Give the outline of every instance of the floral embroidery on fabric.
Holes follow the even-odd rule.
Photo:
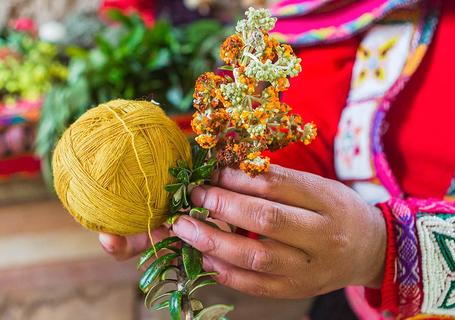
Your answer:
[[[443,214],[420,214],[417,215],[417,231],[421,246],[425,248],[422,252],[422,270],[424,297],[421,312],[432,314],[450,315],[455,316],[455,215]]]
[[[335,141],[335,165],[337,173],[340,179],[346,180],[361,179],[368,179],[372,178],[374,173],[371,166],[370,149],[370,135],[372,119],[376,106],[375,101],[369,101],[348,105],[343,111],[340,120],[338,132]]]
[[[374,27],[367,35],[362,42],[358,50],[356,62],[354,66],[353,73],[352,87],[349,98],[350,101],[359,101],[367,99],[380,98],[389,90],[399,77],[403,69],[410,51],[411,40],[416,28],[410,23],[387,25],[379,25]]]

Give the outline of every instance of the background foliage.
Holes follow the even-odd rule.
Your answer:
[[[98,104],[115,98],[134,99],[152,99],[159,102],[163,108],[169,114],[186,112],[190,110],[195,79],[200,73],[214,68],[218,63],[219,52],[215,49],[231,31],[216,20],[199,20],[183,26],[174,26],[164,20],[158,20],[152,28],[147,28],[138,16],[126,16],[117,11],[111,11],[109,17],[116,25],[105,25],[95,37],[93,45],[88,48],[81,46],[67,46],[64,51],[68,58],[68,77],[66,82],[53,86],[46,96],[43,107],[36,142],[36,150],[42,159],[43,174],[47,182],[51,181],[50,165],[51,155],[55,143],[66,127],[86,110]]]

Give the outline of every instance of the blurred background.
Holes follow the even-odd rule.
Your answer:
[[[5,320],[128,319],[168,319],[164,314],[151,314],[142,307],[142,298],[136,289],[139,276],[135,269],[135,261],[120,263],[107,256],[98,245],[97,234],[82,229],[63,209],[52,193],[50,167],[51,151],[57,139],[69,124],[90,107],[113,98],[154,99],[190,134],[189,122],[194,81],[200,73],[213,69],[218,65],[218,47],[222,40],[232,32],[232,23],[248,6],[267,6],[267,0],[156,0],[0,0],[0,319]],[[202,300],[211,303],[222,302],[237,305],[230,319],[303,319],[310,301],[279,301],[249,297],[224,288],[209,288]]]

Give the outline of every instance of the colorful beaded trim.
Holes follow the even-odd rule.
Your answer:
[[[359,16],[354,17],[353,19],[345,23],[338,25],[334,25],[316,29],[309,30],[299,34],[293,34],[289,32],[282,32],[278,31],[273,33],[274,37],[281,41],[295,45],[303,46],[342,40],[350,37],[366,29],[373,23],[381,19],[396,9],[407,7],[420,1],[416,0],[388,0],[369,12],[363,13]],[[307,9],[309,4],[293,5],[295,7],[285,6],[287,14],[284,14],[287,16],[304,14]],[[289,13],[295,11],[294,15]]]

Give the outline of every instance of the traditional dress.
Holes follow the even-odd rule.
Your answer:
[[[455,318],[455,147],[455,136],[452,132],[455,122],[455,104],[452,93],[455,88],[455,61],[453,54],[455,47],[455,1],[368,0],[353,1],[310,0],[306,1],[286,0],[273,5],[273,13],[280,17],[276,30],[276,36],[295,45],[302,60],[303,73],[293,80],[283,99],[308,121],[313,120],[318,126],[319,137],[310,148],[296,144],[272,155],[272,162],[297,169],[308,171],[345,182],[370,203],[379,206],[386,221],[388,237],[385,275],[381,291],[354,287],[346,290],[351,306],[361,319],[415,318],[424,319]]]

